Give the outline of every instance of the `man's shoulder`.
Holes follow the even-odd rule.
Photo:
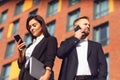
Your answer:
[[[75,39],[80,40],[76,38],[77,37],[71,36],[65,39],[68,40]]]
[[[45,38],[49,39],[56,39],[56,37],[54,36],[50,36]]]
[[[98,45],[102,45],[98,42],[92,41],[93,40],[89,40],[87,41],[91,44]]]
[[[67,40],[70,39],[71,39],[75,36],[71,36],[66,38]]]

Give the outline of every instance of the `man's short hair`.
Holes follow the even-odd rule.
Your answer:
[[[73,24],[74,26],[76,22],[81,19],[85,19],[89,20],[89,17],[85,16],[82,16],[74,20]]]

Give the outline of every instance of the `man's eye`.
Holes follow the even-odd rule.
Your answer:
[[[91,26],[89,25],[91,24],[86,24],[88,23],[84,24],[85,25]]]

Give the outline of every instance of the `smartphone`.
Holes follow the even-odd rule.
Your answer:
[[[79,30],[80,29],[81,29],[79,25],[75,27],[74,30],[75,32]]]
[[[17,35],[14,35],[14,39],[18,42],[20,39],[20,44],[24,42],[23,41],[19,34],[15,34]]]
[[[19,34],[15,34],[17,35],[14,35],[14,39],[18,42],[20,39],[20,44],[24,42],[23,41]],[[26,48],[26,44],[25,46],[22,47],[25,48]]]

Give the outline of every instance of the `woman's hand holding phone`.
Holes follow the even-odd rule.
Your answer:
[[[18,45],[18,50],[20,51],[24,50],[26,46],[25,42],[23,42],[23,41],[19,34],[15,35],[14,34],[14,38]]]
[[[24,61],[24,58],[25,54],[24,50],[26,46],[25,42],[23,42],[23,41],[19,34],[15,35],[14,34],[14,38],[17,43],[18,53],[19,51],[19,56],[18,60],[20,63]]]
[[[22,44],[20,39],[17,43],[18,43],[18,50],[20,51],[24,50],[26,46],[25,42],[22,42]]]

